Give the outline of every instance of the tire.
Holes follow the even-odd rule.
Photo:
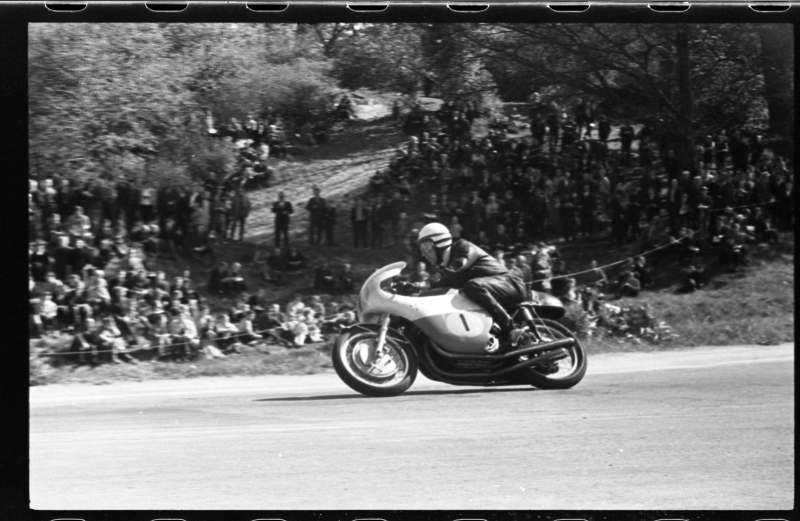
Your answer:
[[[386,339],[387,356],[389,356],[389,362],[383,374],[368,374],[366,364],[372,360],[378,336],[378,331],[359,331],[357,332],[347,332],[340,335],[335,342],[332,351],[333,366],[341,380],[354,390],[362,394],[373,397],[390,397],[402,394],[414,383],[418,370],[418,358],[414,350],[388,335]]]
[[[545,339],[556,340],[566,338],[572,338],[575,342],[574,347],[564,348],[570,354],[570,358],[558,361],[559,368],[566,367],[564,361],[568,359],[571,363],[564,374],[557,373],[549,374],[534,367],[526,369],[523,377],[528,384],[538,388],[548,390],[567,389],[575,386],[584,378],[587,368],[587,359],[585,351],[576,337],[569,329],[557,322],[547,319],[535,319],[534,323],[539,334]]]

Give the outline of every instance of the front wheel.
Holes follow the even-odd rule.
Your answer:
[[[535,365],[524,370],[524,378],[527,383],[537,388],[550,390],[557,389],[568,389],[578,384],[585,375],[587,368],[587,363],[585,351],[576,337],[569,329],[555,321],[547,319],[535,319],[533,322],[539,335],[544,342],[550,342],[571,337],[574,341],[573,347],[561,348],[567,355],[557,360],[546,361],[539,365]],[[523,341],[532,342],[532,337],[528,333]]]
[[[356,391],[368,396],[379,397],[388,397],[400,395],[412,385],[416,377],[418,369],[418,359],[415,351],[388,335],[382,353],[377,352],[378,331],[373,331],[341,333],[335,342],[332,351],[332,361],[337,374],[343,382]]]

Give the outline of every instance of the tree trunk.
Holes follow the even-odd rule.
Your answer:
[[[759,24],[758,31],[761,45],[765,90],[764,94],[768,106],[770,130],[776,140],[791,144],[794,133],[793,68],[793,27],[789,24]]]
[[[675,153],[680,165],[681,170],[693,170],[695,165],[694,148],[692,144],[693,100],[690,71],[691,71],[690,34],[691,27],[687,24],[676,25],[675,41],[676,61],[675,67],[676,81],[678,92],[678,105],[680,109],[680,113],[677,119],[679,127],[679,137],[675,145]]]

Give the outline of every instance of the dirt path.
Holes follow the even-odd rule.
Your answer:
[[[248,222],[249,226],[247,241],[259,241],[272,236],[274,229],[274,219],[271,210],[272,203],[277,200],[278,192],[283,191],[295,207],[289,232],[302,236],[306,234],[308,215],[304,206],[313,195],[312,186],[319,186],[322,196],[337,207],[338,227],[348,224],[350,204],[355,196],[364,193],[370,178],[377,170],[386,168],[397,147],[407,138],[393,121],[387,118],[391,109],[375,100],[365,103],[356,105],[357,122],[346,131],[333,134],[329,143],[319,147],[303,149],[291,162],[277,162],[277,183],[272,187],[250,193],[253,209]]]

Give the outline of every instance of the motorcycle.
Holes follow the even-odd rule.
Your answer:
[[[585,374],[587,366],[586,354],[576,336],[558,321],[566,312],[560,301],[551,295],[532,291],[530,299],[507,310],[523,334],[513,346],[500,344],[490,315],[456,289],[442,288],[425,290],[416,295],[403,294],[400,283],[391,282],[407,265],[403,262],[396,262],[377,270],[365,282],[360,292],[358,306],[358,323],[343,330],[334,342],[332,353],[333,366],[341,380],[354,390],[368,396],[387,397],[400,395],[410,388],[419,372],[429,379],[454,385],[485,386],[529,385],[542,389],[568,389],[579,383]],[[487,351],[487,346],[497,347]]]

